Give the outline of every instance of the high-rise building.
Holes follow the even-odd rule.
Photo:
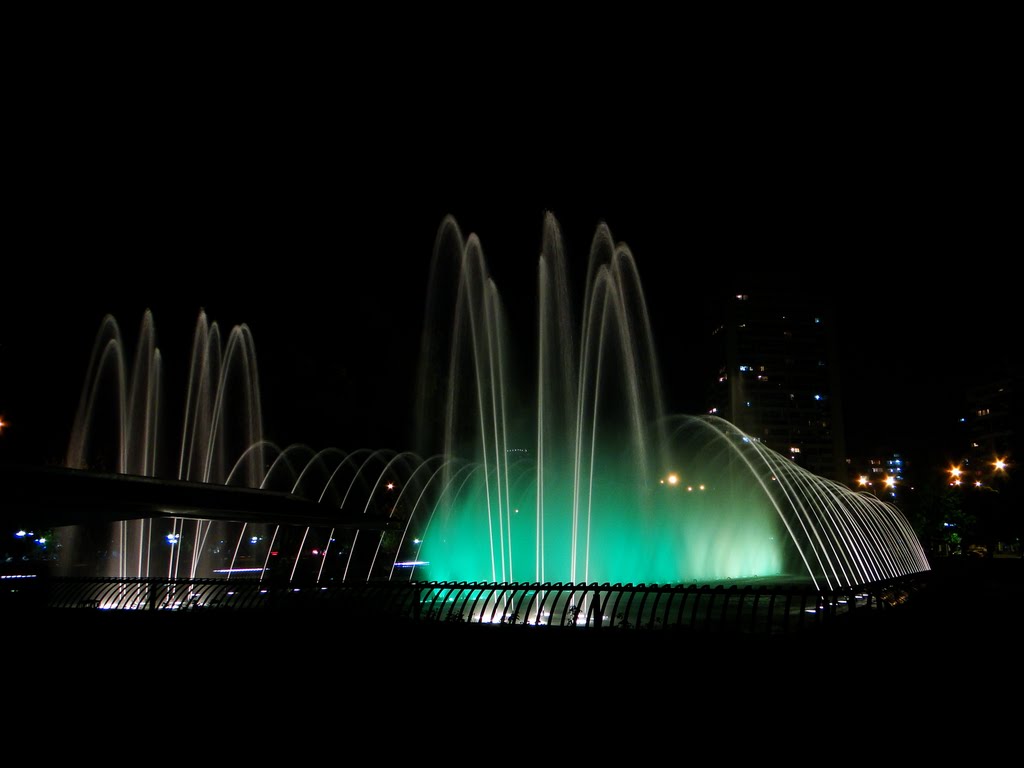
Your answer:
[[[1024,368],[1018,362],[1004,364],[976,377],[974,385],[967,390],[968,413],[961,420],[965,427],[967,444],[965,452],[950,469],[951,483],[972,492],[962,500],[977,521],[976,531],[995,556],[1020,557],[1024,532],[1024,518],[1021,514],[1021,477],[1020,466],[1024,428]]]
[[[766,291],[731,295],[719,309],[721,318],[712,335],[719,366],[711,390],[709,411],[725,418],[750,435],[814,473],[841,481],[847,480],[835,332],[827,299],[817,295]]]
[[[969,455],[979,463],[996,456],[1004,457],[1013,451],[1021,428],[1022,412],[1021,371],[1005,370],[987,377],[967,391],[968,414],[967,422],[970,444]]]

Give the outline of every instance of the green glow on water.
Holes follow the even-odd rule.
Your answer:
[[[763,491],[749,477],[733,472],[727,463],[721,467],[710,466],[697,473],[681,472],[681,482],[673,486],[653,478],[645,484],[626,470],[596,472],[588,526],[585,500],[580,505],[576,530],[576,563],[573,571],[573,491],[567,484],[545,489],[543,526],[538,527],[536,479],[511,484],[509,511],[501,497],[501,526],[495,482],[491,483],[491,520],[488,526],[487,494],[482,480],[464,485],[455,500],[443,499],[425,536],[419,558],[430,563],[416,570],[415,579],[464,581],[686,583],[777,575],[785,571],[784,545],[775,513]],[[537,557],[538,547],[542,553],[542,569]]]

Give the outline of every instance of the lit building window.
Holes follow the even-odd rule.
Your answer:
[[[740,301],[744,301],[748,300],[748,295],[744,294],[736,294],[736,299]]]
[[[789,449],[790,453],[794,454],[798,454],[802,452],[800,448],[795,446],[791,446]]]
[[[990,415],[990,409],[986,408],[984,409],[979,409],[976,414],[980,417]]]

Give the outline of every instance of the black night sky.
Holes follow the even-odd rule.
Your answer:
[[[0,412],[9,424],[0,438],[0,458],[31,463],[61,460],[96,329],[105,313],[115,314],[127,339],[134,341],[143,310],[153,309],[171,399],[184,385],[192,330],[200,307],[221,324],[249,323],[258,345],[266,434],[277,443],[408,448],[425,287],[435,233],[444,214],[453,213],[465,232],[478,232],[511,318],[518,354],[532,351],[536,268],[544,210],[553,210],[563,227],[578,300],[592,231],[602,220],[634,250],[652,314],[669,405],[673,411],[700,412],[704,407],[709,296],[772,284],[831,294],[839,321],[848,448],[852,454],[886,447],[911,454],[955,448],[948,433],[963,410],[963,387],[973,376],[1016,352],[1019,334],[1010,203],[1000,182],[998,143],[974,144],[952,127],[925,132],[917,119],[874,127],[867,121],[809,134],[710,120],[676,141],[679,122],[653,130],[640,121],[623,136],[590,136],[600,151],[538,138],[521,146],[489,133],[433,141],[383,128],[386,118],[350,125],[342,135],[321,124],[276,120],[260,128],[235,120],[206,124],[171,118],[154,127],[155,113],[117,131],[104,121],[71,132],[54,120],[25,126],[34,151],[18,169],[4,260],[0,323]]]

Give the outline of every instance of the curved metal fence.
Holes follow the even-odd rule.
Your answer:
[[[37,603],[56,609],[142,611],[255,611],[324,610],[360,618],[404,621],[626,630],[662,630],[767,634],[787,633],[841,621],[850,621],[905,603],[924,583],[925,573],[844,589],[823,592],[808,585],[691,586],[612,584],[429,582],[379,582],[304,584],[249,580],[137,578],[51,578],[16,584],[36,591]]]

